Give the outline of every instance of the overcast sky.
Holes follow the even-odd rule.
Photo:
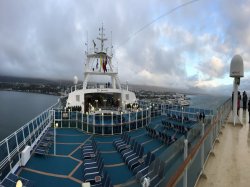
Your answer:
[[[131,83],[190,89],[189,88],[222,90],[232,84],[232,80],[229,76],[229,70],[230,62],[234,54],[239,54],[243,57],[245,69],[245,76],[240,87],[250,90],[249,86],[250,64],[250,1],[245,0],[199,0],[178,9],[169,14],[167,12],[190,0],[136,0],[115,0],[44,0],[40,1],[28,0],[0,0],[0,75],[61,79],[72,79],[75,74],[82,80],[83,75],[85,46],[87,31],[89,40],[96,39],[98,29],[103,23],[108,37],[111,30],[113,34],[114,55],[113,62],[118,63],[121,83],[127,81]],[[148,24],[162,15],[162,17],[149,26]]]

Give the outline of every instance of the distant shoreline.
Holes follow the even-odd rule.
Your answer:
[[[0,89],[0,91],[8,91],[12,92],[10,91],[15,92],[19,92],[28,93],[41,94],[45,95],[58,96],[62,96],[62,94],[58,93],[46,93],[37,91],[27,90],[22,90],[8,89]]]

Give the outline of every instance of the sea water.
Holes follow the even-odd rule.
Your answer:
[[[15,131],[35,117],[41,113],[49,107],[57,102],[58,98],[58,96],[54,96],[41,94],[27,93],[23,92],[5,91],[0,91],[0,141]]]

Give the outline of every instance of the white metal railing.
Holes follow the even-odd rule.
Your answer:
[[[182,159],[182,162],[175,163],[175,161],[171,160],[172,165],[176,164],[175,171],[172,171],[166,170],[160,186],[181,186],[185,187],[190,186],[195,186],[196,183],[200,175],[203,174],[204,169],[204,165],[205,165],[216,141],[220,133],[221,129],[229,114],[231,109],[231,99],[229,99],[218,107],[214,115],[208,120],[202,124],[198,124],[192,129],[188,132],[187,136],[182,138],[180,142],[175,143],[170,146],[174,149],[169,150],[167,149],[161,156],[162,159],[169,158],[169,155],[177,154],[184,155],[179,159]],[[167,160],[166,165],[170,163]]]
[[[125,113],[120,112],[116,112],[106,115],[105,113],[93,114],[84,114],[80,112],[69,111],[57,110],[55,112],[55,122],[53,123],[57,123],[59,128],[61,127],[72,128],[77,128],[88,133],[99,134],[108,134],[110,135],[115,134],[119,134],[123,133],[122,127],[126,127],[126,131],[130,131],[131,129],[136,130],[134,129],[140,128],[146,125],[148,125],[151,119],[151,110],[150,108],[147,108],[136,111],[128,111]],[[120,131],[114,133],[115,130],[118,126],[121,127]],[[106,128],[111,128],[109,133],[104,133],[105,129],[108,129]],[[96,133],[98,131],[94,128],[102,128],[101,132]]]
[[[17,168],[17,167],[20,163],[20,153],[24,147],[28,144],[33,148],[44,131],[46,129],[50,126],[53,121],[53,113],[50,112],[53,108],[58,106],[59,102],[58,100],[58,102],[47,109],[39,115],[27,123],[10,135],[0,142],[0,179],[3,179],[9,171],[9,169]],[[14,158],[17,154],[18,158],[13,164],[13,162]],[[6,170],[5,172],[5,168],[10,168]]]

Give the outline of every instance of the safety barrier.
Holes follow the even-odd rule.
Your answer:
[[[55,110],[55,123],[57,123],[59,128],[63,127],[64,128],[77,128],[88,133],[104,135],[122,134],[124,132],[135,130],[149,124],[151,117],[151,108],[146,108],[136,111],[129,111],[125,113],[122,112],[110,113],[105,114],[104,112],[95,114],[84,114],[80,112],[73,111]]]
[[[182,137],[169,147],[160,157],[161,159],[165,161],[166,167],[164,176],[161,182],[160,186],[165,186],[169,187],[176,186],[181,186],[185,187],[190,186],[195,186],[198,179],[203,172],[205,163],[206,163],[216,141],[231,109],[231,99],[228,100],[218,107],[214,114],[209,117],[204,123],[199,123],[194,126],[188,133],[186,137]]]
[[[27,145],[31,146],[31,149],[33,149],[43,132],[50,126],[53,121],[54,118],[52,110],[54,108],[58,108],[60,104],[59,105],[59,102],[54,105],[50,107],[39,115],[24,125],[16,131],[0,142],[0,180],[3,180],[8,174],[12,169],[14,171],[20,166],[21,162],[21,153],[22,151],[25,147]]]

